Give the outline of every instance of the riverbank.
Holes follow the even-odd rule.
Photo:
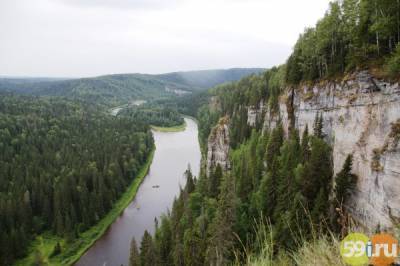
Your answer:
[[[186,128],[186,122],[184,122],[180,125],[171,127],[165,127],[151,126],[151,129],[155,131],[162,132],[175,132],[184,131]]]
[[[48,232],[36,237],[31,246],[27,257],[16,262],[15,265],[19,266],[28,265],[33,265],[43,262],[41,265],[61,265],[71,265],[78,261],[81,256],[106,232],[109,227],[120,215],[135,197],[138,189],[148,172],[152,163],[156,147],[154,146],[146,162],[142,167],[140,171],[126,191],[114,205],[112,209],[95,225],[88,230],[79,235],[79,237],[71,243],[66,243],[65,239],[55,236]],[[51,255],[57,243],[61,243],[62,250],[61,254],[52,258]]]
[[[178,196],[182,187],[186,185],[186,178],[184,173],[190,165],[193,174],[197,176],[200,171],[200,161],[201,157],[199,144],[197,139],[198,133],[197,124],[191,119],[185,119],[187,125],[184,131],[168,133],[153,131],[154,141],[156,146],[156,150],[150,171],[140,186],[136,194],[135,198],[118,219],[114,222],[103,236],[77,261],[76,266],[103,265],[129,265],[130,242],[134,237],[137,243],[141,241],[143,234],[146,230],[150,233],[154,233],[155,227],[155,217],[160,220],[160,217],[171,209],[173,204],[174,198]]]

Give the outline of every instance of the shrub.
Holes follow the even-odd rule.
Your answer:
[[[392,55],[387,62],[387,65],[386,63],[387,70],[390,76],[395,77],[399,77],[400,71],[400,45],[397,45],[395,52]]]

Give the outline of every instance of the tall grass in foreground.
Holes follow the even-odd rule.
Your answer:
[[[273,234],[273,229],[271,225],[262,223],[257,225],[257,245],[259,250],[257,254],[245,250],[245,260],[241,262],[237,252],[236,255],[237,259],[234,265],[263,266],[284,266],[288,265],[309,266],[345,266],[346,264],[342,261],[339,250],[340,248],[340,242],[336,236],[332,233],[318,234],[314,228],[313,230],[311,239],[307,240],[300,234],[296,242],[298,243],[298,249],[291,251],[286,251],[282,250],[276,252],[277,248]]]

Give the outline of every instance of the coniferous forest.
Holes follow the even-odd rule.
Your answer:
[[[148,125],[126,118],[115,118],[79,103],[61,99],[44,99],[19,96],[1,95],[0,102],[0,194],[0,265],[10,265],[14,259],[25,255],[30,242],[34,236],[45,231],[49,231],[70,241],[79,238],[79,234],[93,225],[108,212],[136,175],[148,157],[153,147],[153,140]]]
[[[132,238],[129,262],[130,266],[185,265],[314,265],[301,261],[297,255],[304,251],[305,242],[317,245],[321,239],[329,246],[340,246],[334,240],[347,234],[349,214],[345,206],[355,189],[359,177],[353,173],[353,153],[346,154],[341,170],[334,172],[332,140],[328,138],[323,111],[318,111],[312,124],[307,124],[302,132],[297,128],[292,99],[302,85],[312,85],[338,81],[358,71],[367,70],[373,77],[398,84],[400,68],[400,0],[342,0],[331,2],[323,18],[300,34],[286,63],[267,69],[241,69],[180,72],[156,75],[134,74],[102,76],[96,78],[43,81],[0,79],[0,265],[10,265],[34,252],[32,243],[45,234],[57,239],[48,257],[77,256],[63,253],[68,245],[83,245],[79,238],[110,213],[152,158],[155,147],[150,126],[172,127],[184,124],[182,115],[193,116],[198,122],[198,136],[202,154],[200,173],[196,176],[188,169],[184,174],[186,182],[175,199],[172,208],[155,221],[155,232],[144,231],[140,242]],[[228,130],[223,134],[229,151],[229,166],[217,164],[207,169],[208,143],[219,126]],[[392,125],[391,138],[400,142],[400,121]],[[249,123],[250,109],[261,110],[253,123]],[[110,115],[109,107],[124,106],[116,116]],[[46,265],[40,253],[32,265]],[[280,108],[286,108],[288,124],[284,124]],[[272,125],[265,125],[267,115],[277,118]],[[252,264],[250,260],[264,257],[269,259]],[[135,100],[146,102],[139,106],[131,106]],[[384,153],[390,143],[377,151]],[[327,257],[328,265],[338,265]]]
[[[358,179],[352,172],[352,154],[348,155],[341,171],[334,177],[333,172],[332,148],[325,137],[322,113],[317,115],[313,124],[308,126],[301,135],[293,125],[289,125],[289,131],[285,133],[280,123],[266,132],[262,120],[257,120],[252,128],[248,124],[248,106],[259,106],[260,102],[266,103],[270,114],[279,113],[278,99],[282,94],[282,89],[289,87],[295,89],[302,83],[314,83],[343,77],[347,73],[358,70],[368,69],[379,77],[398,80],[400,70],[400,2],[395,0],[382,1],[372,0],[344,0],[332,2],[324,17],[312,28],[308,28],[300,36],[286,64],[272,68],[262,74],[246,77],[237,82],[218,86],[208,91],[208,96],[201,94],[196,96],[200,105],[192,105],[192,95],[177,101],[177,108],[189,114],[195,114],[199,122],[199,137],[204,149],[212,128],[219,123],[220,118],[229,117],[229,136],[231,169],[222,171],[220,165],[216,165],[208,176],[204,168],[197,178],[186,172],[187,184],[175,201],[171,212],[164,215],[159,223],[154,236],[145,233],[138,251],[131,253],[131,265],[216,265],[247,264],[250,254],[263,255],[270,246],[265,259],[253,265],[297,265],[296,255],[285,255],[301,249],[307,241],[316,241],[316,234],[320,237],[343,234],[347,229],[343,223],[344,212],[343,205],[349,198]],[[140,264],[135,264],[135,254],[140,254]],[[213,103],[220,108],[211,108]]]

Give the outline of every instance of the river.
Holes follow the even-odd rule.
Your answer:
[[[186,181],[183,174],[190,163],[193,174],[197,176],[199,172],[201,155],[198,139],[198,133],[197,124],[191,119],[185,117],[186,129],[180,132],[153,132],[156,149],[153,160],[148,174],[143,181],[139,188],[135,198],[116,221],[110,226],[108,230],[81,258],[75,265],[80,266],[113,266],[128,265],[130,242],[134,236],[139,246],[144,230],[154,233],[154,219],[172,207],[173,200],[179,193],[179,185],[184,186]]]

